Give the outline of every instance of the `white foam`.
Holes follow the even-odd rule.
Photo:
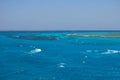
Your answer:
[[[113,54],[120,53],[120,50],[110,50],[108,49],[107,51],[102,53],[103,54]]]
[[[65,63],[60,63],[59,66],[60,68],[64,68],[65,67]]]
[[[40,53],[42,50],[40,48],[36,48],[36,49],[29,51],[32,53]]]
[[[64,68],[64,65],[60,65],[59,67]]]

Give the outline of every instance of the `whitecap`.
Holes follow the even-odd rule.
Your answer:
[[[120,53],[120,50],[109,50],[108,48],[108,50],[102,53],[103,54],[113,54]]]
[[[59,66],[60,68],[64,68],[65,67],[65,63],[60,63]]]
[[[32,53],[40,53],[42,50],[40,48],[36,48],[36,49],[29,51]]]

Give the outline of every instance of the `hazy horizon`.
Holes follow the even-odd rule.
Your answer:
[[[19,30],[23,30],[27,31],[31,30],[36,31],[41,31],[46,30],[44,31],[51,30],[120,30],[120,1],[118,0],[61,0],[59,1],[53,0],[14,0],[0,0],[0,31],[5,31],[14,30],[12,31]]]

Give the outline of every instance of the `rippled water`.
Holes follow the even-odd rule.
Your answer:
[[[120,33],[118,32],[0,32],[0,80],[120,80],[120,38],[111,37],[101,37],[81,36],[67,36],[67,34],[102,34],[109,34],[107,35],[113,34]]]

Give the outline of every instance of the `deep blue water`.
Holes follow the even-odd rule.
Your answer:
[[[109,38],[93,37],[89,37],[69,36],[65,36],[65,34],[77,33],[84,34],[108,34],[119,33],[117,32],[81,32],[77,31],[79,32],[0,32],[0,80],[120,80],[120,38]],[[42,36],[43,37],[38,37],[38,36]]]

